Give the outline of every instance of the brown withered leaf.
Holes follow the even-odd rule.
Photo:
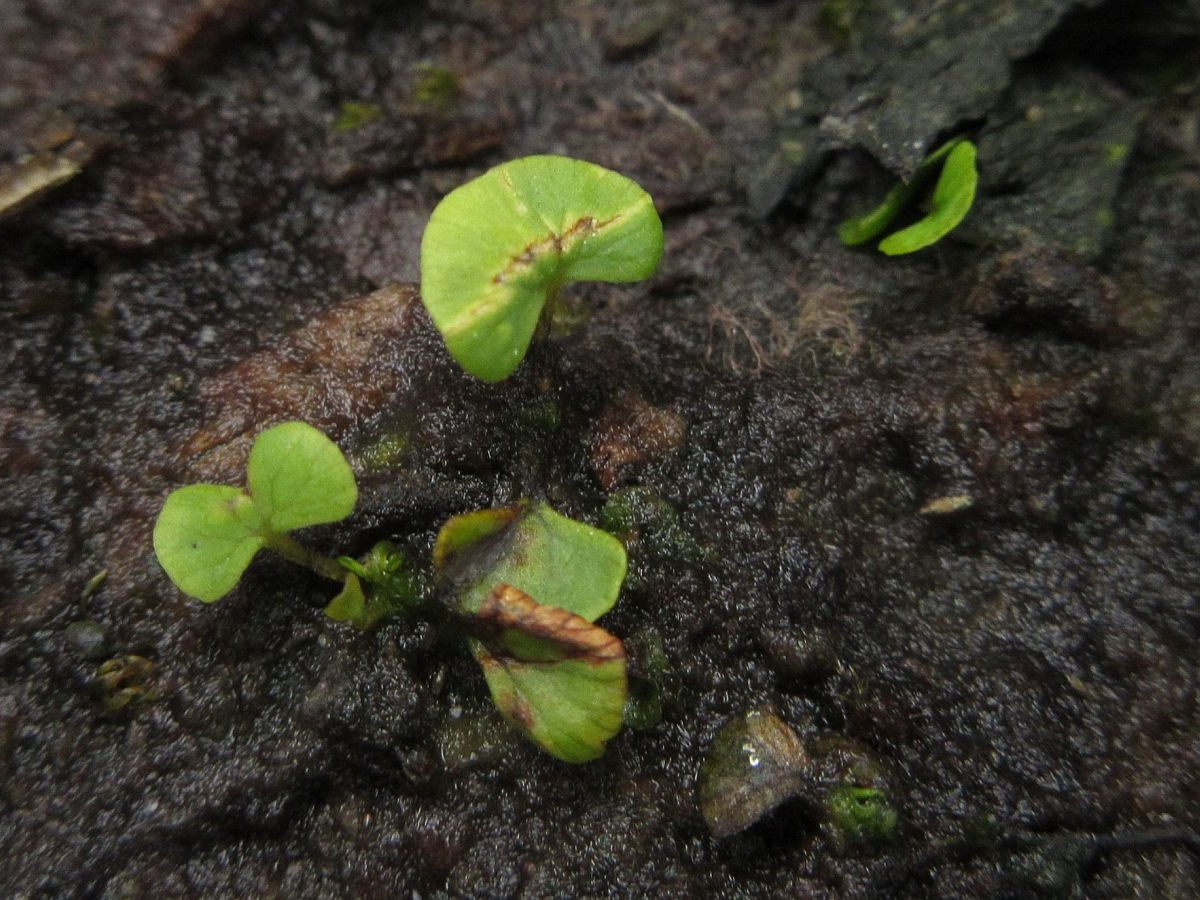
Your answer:
[[[715,737],[700,771],[698,788],[701,811],[711,833],[719,839],[745,829],[781,804],[803,792],[807,784],[807,752],[799,736],[769,708],[760,708],[736,717],[725,724]]]
[[[511,655],[524,662],[541,661],[529,655],[530,650],[549,654],[548,660],[574,658],[597,662],[625,659],[623,644],[618,638],[580,616],[561,608],[540,604],[524,592],[508,584],[500,584],[487,597],[474,616],[475,636],[486,644],[492,654],[498,656]]]

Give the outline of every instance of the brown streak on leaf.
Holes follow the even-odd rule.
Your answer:
[[[476,625],[487,635],[497,635],[508,629],[514,629],[553,643],[568,658],[581,659],[586,662],[597,664],[625,659],[625,652],[622,642],[604,629],[569,611],[556,607],[541,604],[524,592],[508,584],[499,584],[486,598],[475,615]],[[495,648],[489,648],[491,653],[496,653]]]
[[[583,217],[561,234],[551,234],[545,238],[530,243],[519,253],[513,256],[506,267],[492,278],[493,284],[502,284],[532,265],[537,258],[549,252],[561,255],[568,249],[570,244],[577,240],[585,239],[624,217],[622,213],[600,223],[591,217]]]

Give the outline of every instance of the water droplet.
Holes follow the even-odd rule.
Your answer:
[[[751,742],[745,742],[742,746],[742,750],[746,755],[748,764],[752,767],[759,767],[760,761],[756,746]]]

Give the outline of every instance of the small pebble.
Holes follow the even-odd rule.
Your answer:
[[[98,660],[107,656],[110,648],[107,633],[100,624],[90,619],[73,621],[66,628],[66,639],[79,653],[84,660]]]

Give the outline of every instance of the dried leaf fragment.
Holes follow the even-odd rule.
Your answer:
[[[58,154],[50,152],[40,152],[24,158],[11,167],[0,172],[0,218],[8,217],[35,203],[43,194],[75,177],[82,169],[83,161],[70,152]]]
[[[699,782],[699,798],[702,813],[712,835],[720,839],[744,830],[779,805],[801,793],[807,785],[808,754],[798,735],[770,709],[760,708],[736,717],[724,725],[715,737],[700,771]]]

